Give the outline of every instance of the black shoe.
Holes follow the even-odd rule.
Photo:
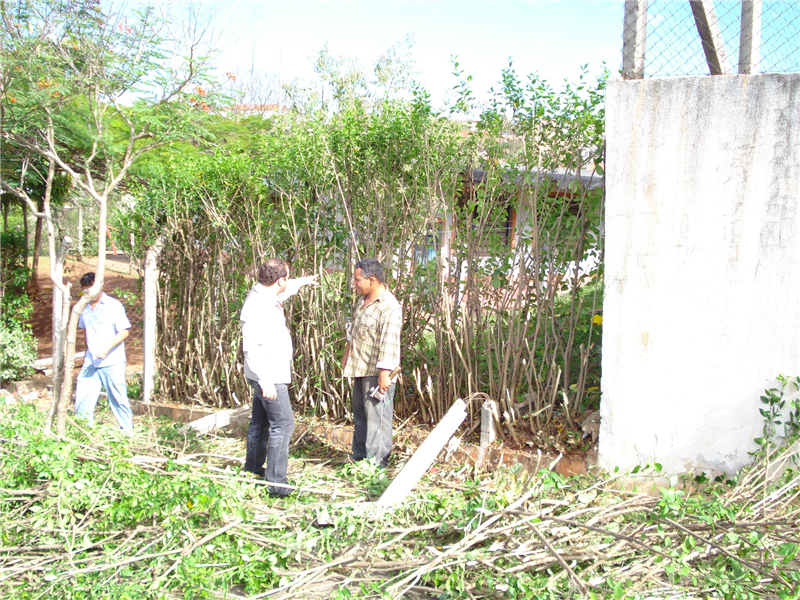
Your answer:
[[[287,498],[293,494],[291,492],[287,493],[272,492],[268,492],[268,497],[273,498]]]
[[[274,498],[285,498],[292,495],[297,490],[285,488],[268,487],[268,496]]]

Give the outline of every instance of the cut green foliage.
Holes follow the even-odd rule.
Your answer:
[[[365,463],[332,467],[327,462],[333,450],[315,443],[294,450],[289,473],[301,491],[288,499],[270,499],[262,482],[242,473],[237,461],[244,453],[242,441],[197,438],[182,426],[157,420],[139,422],[131,439],[101,425],[88,434],[70,423],[65,439],[41,436],[41,415],[33,406],[18,404],[0,408],[0,595],[16,599],[63,598],[285,598],[566,598],[712,597],[738,599],[791,598],[800,583],[798,504],[798,472],[789,470],[779,480],[765,486],[764,463],[745,470],[736,481],[696,484],[685,481],[652,497],[619,490],[615,480],[589,477],[566,479],[545,469],[534,475],[514,467],[480,475],[469,467],[437,465],[437,472],[425,477],[406,503],[388,512],[378,511],[372,502],[388,473]]]

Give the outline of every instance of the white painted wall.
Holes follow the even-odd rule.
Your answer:
[[[765,75],[674,78],[610,82],[607,101],[606,224],[606,293],[604,302],[603,367],[599,463],[607,469],[659,462],[669,474],[690,471],[732,472],[747,463],[762,426],[759,396],[774,383],[775,374],[800,375],[800,133],[800,75]]]

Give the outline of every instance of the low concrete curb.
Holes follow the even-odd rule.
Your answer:
[[[535,473],[542,469],[546,468],[558,457],[558,453],[550,451],[535,455],[528,453],[514,451],[503,447],[494,447],[487,450],[484,455],[481,467],[485,470],[492,470],[501,467],[509,468],[519,463],[526,472]],[[587,474],[589,470],[597,464],[597,452],[595,448],[583,456],[562,456],[555,466],[553,471],[565,477]],[[340,448],[349,449],[352,443],[353,427],[339,426],[334,428],[312,427],[311,432],[323,441]],[[480,447],[472,444],[461,443],[448,457],[446,448],[439,455],[439,459],[451,463],[475,465],[479,455]]]
[[[52,388],[53,382],[52,376],[45,376],[34,379],[12,382],[4,382],[2,388],[19,395],[24,395],[30,392],[35,391]],[[130,383],[135,376],[141,376],[141,371],[126,371],[126,381]],[[76,368],[81,367],[78,364]]]
[[[140,400],[131,399],[130,402],[133,414],[138,415],[142,415],[165,416],[177,422],[187,423],[215,413],[216,412],[208,407],[191,407],[184,405],[147,403]]]

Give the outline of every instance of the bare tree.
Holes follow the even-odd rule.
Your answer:
[[[0,82],[0,94],[9,101],[4,103],[2,140],[23,155],[19,181],[0,179],[2,189],[23,201],[34,216],[42,218],[46,227],[54,293],[53,311],[55,400],[46,425],[49,430],[56,415],[59,436],[65,432],[66,410],[72,391],[72,371],[78,320],[83,309],[102,291],[104,276],[109,196],[120,186],[134,163],[147,152],[179,140],[201,136],[204,114],[210,110],[212,98],[203,86],[208,82],[202,39],[209,29],[191,8],[182,24],[189,37],[176,38],[164,18],[151,7],[136,11],[105,12],[95,0],[54,3],[43,0],[20,0],[11,7],[1,3],[4,67]],[[82,296],[69,314],[70,286],[63,282],[63,264],[72,239],[64,236],[58,251],[51,200],[57,174],[64,174],[98,207],[98,257],[96,282],[90,292]],[[46,187],[41,204],[37,204],[25,184],[25,174],[36,165],[33,156],[41,160],[48,170],[41,175]],[[181,54],[174,52],[178,43],[186,46]]]

